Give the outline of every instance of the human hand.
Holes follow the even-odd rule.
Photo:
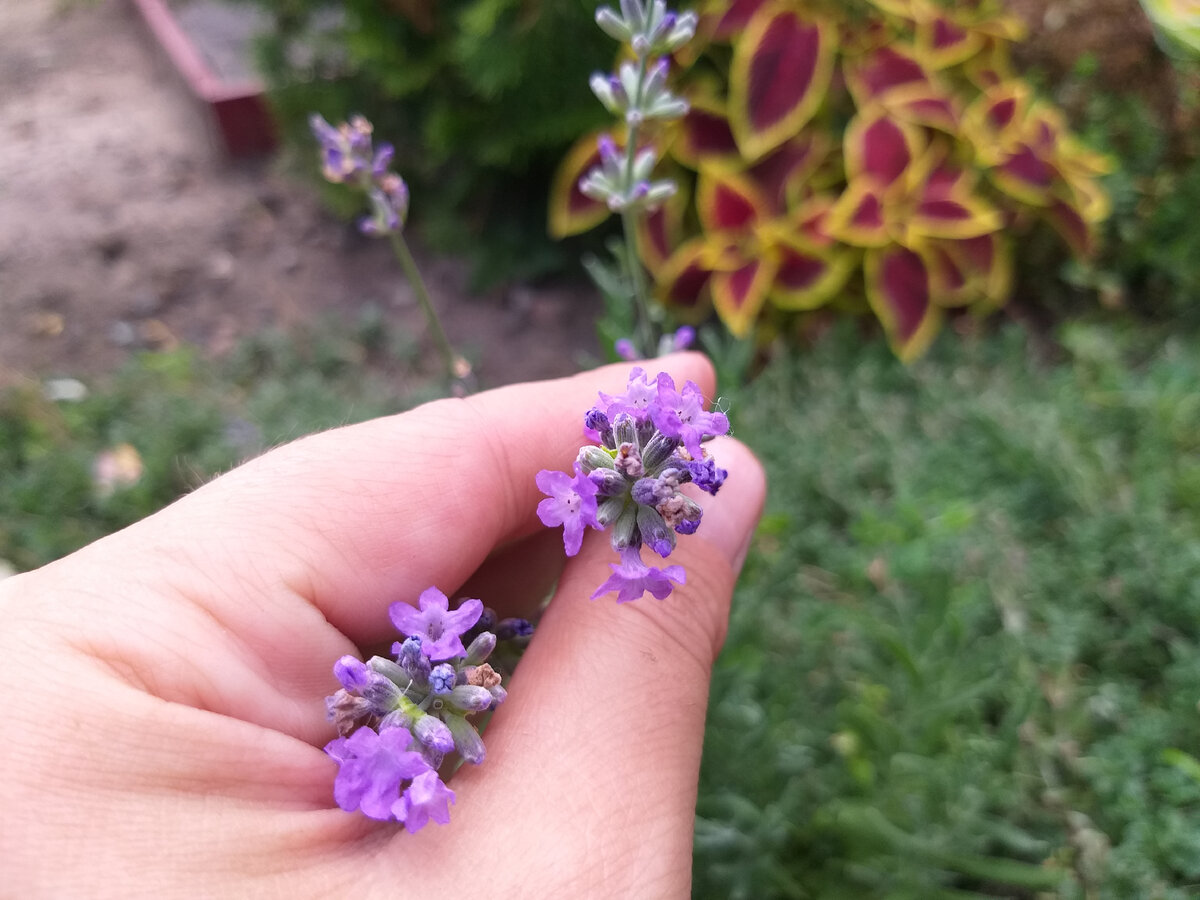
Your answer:
[[[578,557],[563,561],[561,533],[538,524],[536,471],[567,466],[579,447],[579,418],[601,391],[622,389],[629,367],[614,366],[557,381],[504,388],[305,438],[249,462],[145,520],[38,571],[0,582],[0,685],[8,707],[0,731],[0,853],[10,896],[395,894],[419,885],[421,896],[667,897],[688,894],[694,807],[710,669],[723,638],[733,585],[763,503],[765,477],[749,451],[729,437],[710,444],[730,478],[720,496],[695,495],[705,508],[704,527],[672,553],[689,577],[665,602],[587,600],[613,561],[606,536],[589,534]],[[451,824],[414,833],[336,809],[331,795],[336,766],[320,749],[333,736],[322,699],[336,687],[331,664],[345,654],[366,656],[395,639],[386,608],[435,584],[452,596],[477,596],[504,615],[528,615],[557,578],[556,594],[487,732],[488,760],[455,774]],[[663,369],[713,395],[712,371],[703,357],[688,354],[661,359]]]

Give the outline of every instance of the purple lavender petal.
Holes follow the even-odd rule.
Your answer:
[[[450,821],[449,805],[455,802],[455,793],[443,783],[437,773],[431,770],[414,778],[402,797],[396,800],[392,812],[394,818],[404,823],[406,830],[410,833],[416,833],[431,820],[440,824],[446,824]]]
[[[632,602],[648,592],[657,599],[664,599],[673,589],[672,582],[682,585],[686,582],[686,576],[682,566],[674,565],[661,569],[648,566],[640,559],[640,550],[636,547],[630,547],[621,551],[620,562],[609,565],[613,573],[591,596],[591,600],[610,592],[618,592],[617,603]]]
[[[535,477],[537,487],[549,497],[540,502],[537,511],[540,519],[547,527],[564,526],[564,548],[567,556],[574,556],[579,552],[585,527],[600,528],[596,518],[597,504],[596,498],[597,487],[582,470],[577,461],[574,466],[574,479],[566,473],[542,469]]]
[[[694,382],[688,381],[681,392],[676,390],[673,380],[667,373],[660,373],[657,380],[658,393],[657,402],[651,405],[651,413],[654,424],[665,436],[679,439],[693,459],[702,458],[701,442],[704,437],[725,434],[729,428],[728,418],[722,413],[705,411],[703,394]]]
[[[710,457],[688,461],[686,465],[692,481],[698,488],[715,496],[729,474],[727,470],[717,467],[714,460]]]
[[[696,337],[696,333],[693,327],[684,325],[677,329],[674,335],[671,348],[675,351],[682,351],[688,349],[694,344]]]
[[[334,785],[334,797],[340,808],[347,811],[360,810],[370,818],[385,820],[392,817],[392,809],[399,796],[401,783],[432,770],[421,754],[407,750],[413,740],[411,734],[403,728],[387,728],[380,734],[369,728],[360,728],[347,738],[338,738],[326,745],[325,751],[341,764]]]
[[[610,395],[599,392],[600,402],[599,407],[605,411],[610,420],[614,420],[618,414],[625,413],[638,422],[644,422],[651,418],[651,408],[658,403],[660,391],[656,382],[649,379],[641,367],[635,367],[631,371],[626,393],[618,395]]]
[[[394,625],[401,633],[420,637],[422,653],[431,661],[439,661],[466,654],[460,637],[479,619],[483,609],[482,602],[474,599],[465,600],[457,610],[449,612],[447,596],[435,587],[430,587],[421,594],[419,600],[420,610],[415,609],[409,604],[401,602],[393,603],[389,608],[389,615]]]

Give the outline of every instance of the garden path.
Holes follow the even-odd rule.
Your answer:
[[[352,320],[373,303],[400,327],[424,334],[420,311],[382,244],[368,241],[323,212],[309,187],[291,182],[272,163],[230,165],[221,159],[195,107],[125,0],[23,0],[0,3],[0,382],[55,374],[84,376],[110,370],[134,350],[190,343],[215,356],[229,350],[240,337],[268,326],[293,326],[327,312]],[[467,296],[463,267],[451,259],[424,259],[426,276],[452,339],[476,359],[482,383],[491,384],[569,373],[596,347],[590,324],[598,303],[585,288],[547,290],[519,288],[480,297]]]

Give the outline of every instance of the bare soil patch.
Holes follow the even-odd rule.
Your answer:
[[[130,9],[120,0],[62,5],[60,0],[24,0],[0,5],[0,381],[54,374],[87,375],[111,370],[135,350],[192,343],[211,355],[226,353],[239,338],[269,326],[290,326],[330,313],[351,319],[373,304],[396,326],[424,335],[423,317],[385,245],[363,238],[322,210],[309,187],[287,179],[271,162],[231,165],[221,157],[201,115]],[[517,287],[483,296],[468,296],[463,269],[456,261],[422,256],[423,270],[452,340],[475,359],[484,385],[565,374],[596,349],[592,323],[599,302],[586,286],[549,289]],[[437,369],[432,346],[426,341],[430,371]]]

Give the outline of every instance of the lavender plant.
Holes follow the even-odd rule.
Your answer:
[[[370,214],[359,221],[359,228],[365,235],[387,237],[424,313],[442,358],[448,379],[461,385],[471,377],[471,366],[465,358],[454,351],[429,296],[427,289],[402,233],[409,206],[409,191],[403,179],[389,169],[395,148],[386,142],[373,146],[373,125],[362,116],[355,116],[335,128],[316,112],[309,119],[311,131],[320,145],[323,177],[331,183],[347,185],[365,193],[370,205]]]
[[[602,134],[598,140],[599,163],[578,182],[579,191],[621,215],[625,246],[617,258],[625,274],[625,295],[631,299],[635,312],[634,335],[623,339],[635,356],[651,355],[657,347],[657,308],[650,305],[646,277],[637,252],[637,216],[653,210],[676,192],[676,184],[669,179],[651,180],[658,161],[658,151],[650,142],[639,148],[639,140],[650,121],[680,119],[688,112],[688,103],[667,89],[668,55],[688,42],[695,33],[697,18],[691,11],[678,16],[668,10],[663,0],[621,0],[619,13],[608,6],[597,9],[596,22],[605,33],[623,44],[633,58],[621,63],[615,74],[595,73],[589,85],[606,109],[623,121],[625,135],[623,149],[611,134]],[[599,274],[597,283],[614,282]]]
[[[502,674],[487,662],[499,644],[506,644],[510,660],[528,641],[533,625],[522,618],[497,621],[478,599],[465,599],[452,611],[446,595],[433,586],[421,593],[418,608],[399,601],[389,608],[391,621],[406,638],[393,644],[394,659],[376,656],[364,662],[350,655],[340,658],[333,669],[342,687],[326,700],[327,713],[340,735],[324,749],[340,765],[333,789],[336,802],[344,811],[358,810],[372,819],[400,821],[411,834],[431,821],[446,825],[455,795],[438,773],[448,754],[456,752],[464,761],[479,765],[485,758],[485,746],[470,717],[493,709],[507,697]]]
[[[600,392],[599,403],[584,416],[584,432],[591,442],[581,447],[571,473],[543,469],[536,477],[537,487],[548,497],[539,503],[538,518],[549,527],[562,526],[566,555],[578,554],[586,528],[611,529],[611,546],[619,553],[619,562],[610,565],[613,574],[593,592],[592,598],[616,592],[618,604],[635,600],[648,593],[661,601],[687,579],[682,566],[653,567],[641,559],[643,544],[665,559],[676,546],[676,534],[692,534],[701,526],[702,508],[679,489],[688,482],[715,496],[728,475],[703,448],[703,443],[730,430],[725,413],[705,411],[702,391],[690,380],[679,391],[669,373],[660,373],[651,380],[641,367],[634,367],[624,394],[613,396]]]

